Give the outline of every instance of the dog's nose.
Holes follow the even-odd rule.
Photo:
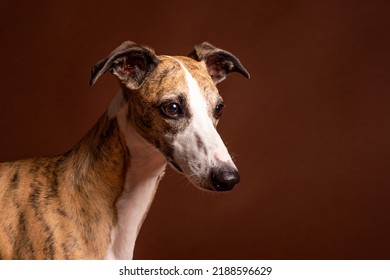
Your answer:
[[[240,180],[239,172],[235,169],[218,168],[218,169],[213,170],[211,173],[211,180],[214,187],[216,191],[228,191],[232,189]]]

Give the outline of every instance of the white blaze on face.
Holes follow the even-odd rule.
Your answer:
[[[177,135],[174,144],[174,157],[175,161],[183,170],[187,174],[196,178],[191,178],[201,184],[200,180],[205,180],[209,174],[211,169],[223,165],[228,165],[235,168],[235,167],[224,143],[214,127],[213,122],[208,112],[215,108],[208,108],[205,97],[201,92],[200,88],[197,82],[191,74],[181,62],[175,58],[171,58],[179,63],[185,74],[186,83],[188,88],[187,103],[191,116],[188,127],[182,132]]]

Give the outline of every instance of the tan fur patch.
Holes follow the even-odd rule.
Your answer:
[[[116,121],[109,121],[104,115],[97,124],[80,142],[75,148],[62,156],[32,159],[0,164],[0,256],[4,259],[100,259],[104,257],[110,240],[110,232],[115,220],[115,201],[119,194],[127,164],[127,151],[121,140]]]

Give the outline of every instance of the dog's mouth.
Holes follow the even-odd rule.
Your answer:
[[[193,177],[190,178],[186,176],[190,182],[198,188],[204,191],[211,191],[224,192],[232,190],[236,184],[240,182],[240,177],[237,170],[232,168],[223,167],[221,168],[217,168],[213,169],[207,179],[203,181],[202,180],[198,181]],[[168,160],[168,162],[173,168],[175,170],[179,173],[186,175],[182,168],[173,160]]]
[[[184,174],[183,170],[182,169],[176,162],[172,160],[168,160],[168,163],[178,172]]]

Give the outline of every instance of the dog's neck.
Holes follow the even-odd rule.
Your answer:
[[[156,192],[159,181],[162,177],[166,166],[166,160],[158,150],[141,137],[128,120],[128,104],[120,91],[113,101],[109,109],[75,147],[64,155],[64,162],[68,167],[63,170],[73,170],[65,175],[79,196],[83,196],[82,203],[73,202],[74,206],[81,214],[74,217],[78,224],[85,224],[85,219],[89,219],[88,223],[92,223],[93,217],[101,217],[96,223],[93,231],[85,230],[80,227],[80,233],[86,242],[87,252],[82,253],[88,258],[127,259],[132,259],[135,243],[138,233]]]
[[[145,218],[155,194],[158,184],[164,173],[167,162],[163,155],[153,146],[144,139],[128,121],[128,105],[124,99],[122,92],[119,92],[109,108],[108,114],[109,118],[115,117],[118,123],[120,131],[124,137],[126,145],[130,154],[130,162],[128,166],[122,192],[117,201],[116,206],[118,221],[111,234],[111,243],[106,258],[111,259],[131,259],[133,256],[134,245],[141,226]]]

